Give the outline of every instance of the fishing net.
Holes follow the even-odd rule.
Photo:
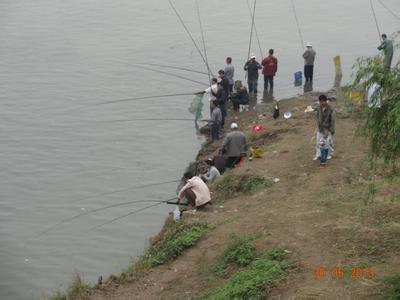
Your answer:
[[[196,94],[192,101],[190,106],[188,110],[189,110],[189,112],[195,115],[195,126],[196,130],[199,130],[199,126],[198,122],[201,118],[202,116],[203,102],[203,98],[204,94]]]

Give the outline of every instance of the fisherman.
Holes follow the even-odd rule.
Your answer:
[[[321,155],[319,144],[318,144],[323,136],[323,132],[326,128],[329,132],[329,136],[333,144],[333,136],[335,133],[335,116],[334,112],[329,105],[326,95],[319,95],[319,105],[316,109],[317,132],[316,137],[316,154],[313,160],[318,160]],[[332,149],[329,149],[327,159],[332,159]]]
[[[393,56],[393,44],[392,40],[388,39],[386,34],[382,34],[382,41],[381,45],[377,48],[379,50],[383,50],[384,55],[383,66],[385,69],[390,70]]]
[[[219,137],[222,120],[223,119],[221,111],[219,107],[217,107],[216,100],[212,100],[214,101],[211,101],[211,117],[209,123],[210,128],[211,132],[211,141],[219,140]]]
[[[210,167],[208,172],[200,177],[203,179],[207,184],[207,182],[211,182],[213,181],[221,175],[219,171],[215,166],[214,164],[214,160],[211,158],[210,158],[205,161],[208,166]]]
[[[257,90],[259,74],[259,69],[262,69],[262,67],[256,60],[256,56],[252,55],[249,61],[247,61],[244,67],[244,70],[247,71],[247,76],[249,93],[257,94]]]
[[[240,109],[240,105],[248,105],[249,103],[249,95],[245,86],[243,86],[242,82],[239,80],[237,80],[234,85],[234,92],[230,97],[230,98],[232,102],[234,111],[238,111]]]
[[[220,108],[222,115],[221,129],[222,128],[223,128],[225,122],[225,118],[227,114],[226,106],[226,102],[228,98],[228,96],[224,89],[224,88],[221,82],[217,84],[218,90],[215,96],[216,96],[216,103],[219,108]]]
[[[274,77],[277,71],[278,67],[278,62],[277,58],[273,55],[275,50],[271,49],[269,51],[269,55],[265,58],[262,61],[263,70],[262,72],[264,76],[264,88],[267,92],[268,88],[268,84],[270,85],[270,89],[272,92],[274,85]]]
[[[225,136],[222,146],[222,153],[227,157],[226,166],[227,168],[231,168],[235,167],[235,165],[239,163],[241,158],[243,154],[247,152],[247,144],[246,137],[243,132],[239,131],[237,123],[231,123],[230,127],[232,131]]]
[[[230,91],[229,82],[225,75],[225,74],[224,70],[219,70],[218,72],[219,76],[218,79],[218,83],[219,83],[223,86],[224,92],[225,90],[226,95],[229,95]]]
[[[226,65],[224,69],[225,75],[229,83],[229,93],[231,93],[233,92],[234,78],[234,72],[235,70],[233,65],[232,64],[232,59],[231,57],[227,57],[226,60]]]
[[[218,91],[217,80],[216,78],[212,78],[210,85],[204,92],[208,94],[209,95],[210,109],[210,117],[212,112],[211,106],[211,102],[216,100],[216,95]]]
[[[185,172],[184,177],[185,185],[181,189],[178,195],[177,204],[180,204],[181,199],[185,197],[188,201],[189,205],[190,205],[196,208],[200,208],[203,207],[211,201],[211,195],[208,187],[201,178],[197,176],[193,176],[192,172]]]
[[[312,43],[311,42],[307,42],[305,52],[303,53],[304,63],[304,75],[307,83],[308,82],[312,82],[313,80],[314,63],[316,54],[312,47]]]

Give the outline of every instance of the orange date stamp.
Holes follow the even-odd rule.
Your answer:
[[[334,267],[330,269],[321,266],[314,269],[313,272],[314,277],[319,280],[323,280],[327,278],[338,279],[348,279],[346,278],[355,279],[374,279],[376,276],[376,271],[371,267],[364,268],[356,267],[341,267],[343,266]]]

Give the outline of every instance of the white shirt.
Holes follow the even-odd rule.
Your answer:
[[[204,176],[207,180],[209,182],[213,181],[215,179],[220,176],[220,172],[219,171],[215,166],[211,166],[211,167],[208,173]]]
[[[213,95],[211,91],[213,91],[215,95],[218,91],[218,89],[217,84],[213,84],[212,86],[208,87],[205,91],[208,95],[209,93],[209,101],[217,100],[215,99],[217,98]]]
[[[380,108],[381,106],[380,91],[381,87],[379,84],[375,83],[374,83],[368,88],[367,95],[368,103],[368,107],[373,108]]]
[[[208,187],[200,177],[196,176],[195,176],[188,180],[185,186],[181,189],[178,195],[178,198],[181,199],[185,190],[190,188],[194,193],[196,197],[195,201],[196,207],[200,206],[210,201],[211,201],[211,195]]]

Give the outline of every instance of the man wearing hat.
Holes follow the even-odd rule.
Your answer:
[[[243,132],[239,131],[237,123],[231,123],[230,127],[232,131],[228,134],[226,136],[223,142],[222,147],[222,153],[227,157],[226,166],[228,168],[233,168],[236,164],[240,162],[240,158],[242,157],[243,153],[247,152],[247,144],[246,137]]]
[[[256,60],[256,56],[252,55],[249,61],[247,61],[244,67],[244,70],[247,71],[247,76],[249,93],[252,93],[257,94],[257,90],[259,74],[259,70],[263,68],[262,67]]]
[[[309,41],[306,45],[306,49],[304,53],[303,52],[304,64],[304,75],[307,83],[308,82],[312,82],[313,80],[314,61],[315,61],[316,52],[313,50],[312,45]]]

